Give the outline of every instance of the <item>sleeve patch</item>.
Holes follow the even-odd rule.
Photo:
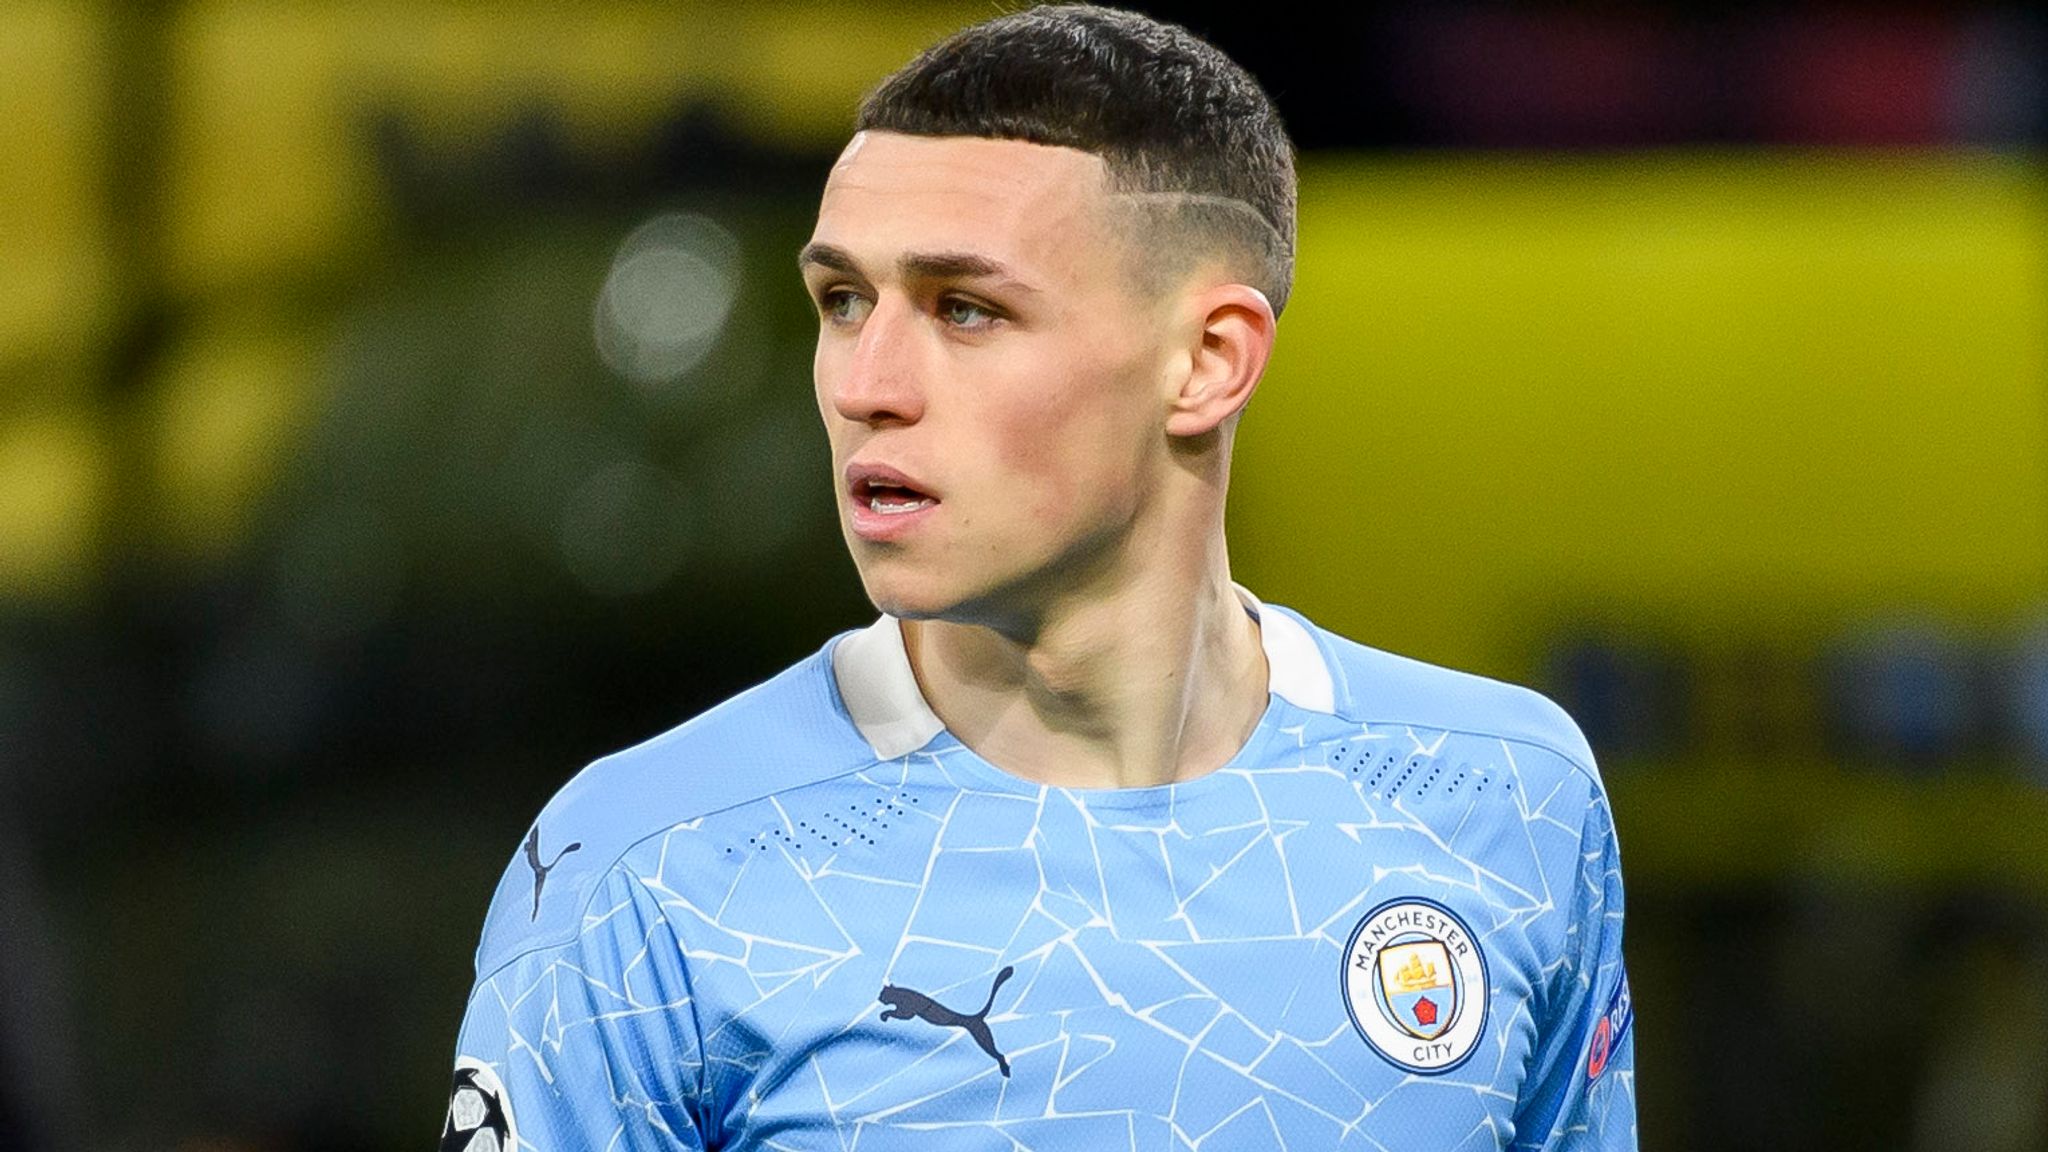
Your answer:
[[[518,1147],[518,1137],[510,1100],[504,1086],[490,1066],[479,1060],[465,1056],[458,1059],[440,1146],[441,1152],[514,1152]]]
[[[1598,1080],[1608,1067],[1613,1052],[1619,1048],[1632,1022],[1633,1017],[1632,1000],[1627,974],[1624,969],[1606,1010],[1596,1024],[1589,1044],[1586,1065],[1588,1083]]]

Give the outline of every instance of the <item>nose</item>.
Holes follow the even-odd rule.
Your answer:
[[[902,301],[885,296],[876,303],[863,322],[830,388],[830,399],[836,413],[848,420],[870,425],[917,422],[923,411],[923,394],[920,382],[915,312]]]

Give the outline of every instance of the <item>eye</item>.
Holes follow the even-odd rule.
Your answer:
[[[955,328],[972,331],[986,330],[996,322],[997,318],[990,308],[972,300],[958,297],[949,297],[939,302],[938,315],[944,321]]]
[[[871,303],[858,293],[849,289],[835,287],[820,294],[819,303],[821,318],[827,322],[837,325],[857,324],[863,319],[871,308]]]

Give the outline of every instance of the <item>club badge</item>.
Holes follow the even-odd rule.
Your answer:
[[[1383,903],[1360,919],[1346,947],[1342,977],[1343,994],[1352,1022],[1366,1042],[1386,1060],[1408,1071],[1426,1074],[1446,1072],[1465,1062],[1483,1033],[1489,997],[1486,962],[1476,937],[1456,914],[1435,901],[1408,896]]]

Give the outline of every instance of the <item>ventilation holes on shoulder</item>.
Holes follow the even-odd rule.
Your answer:
[[[797,855],[828,854],[859,845],[880,846],[897,818],[908,817],[910,806],[920,801],[907,790],[877,792],[870,799],[846,804],[843,812],[836,801],[822,805],[809,816],[789,822],[776,821],[745,838],[744,844],[733,843],[722,850],[728,858],[748,851],[765,852],[773,845]]]

